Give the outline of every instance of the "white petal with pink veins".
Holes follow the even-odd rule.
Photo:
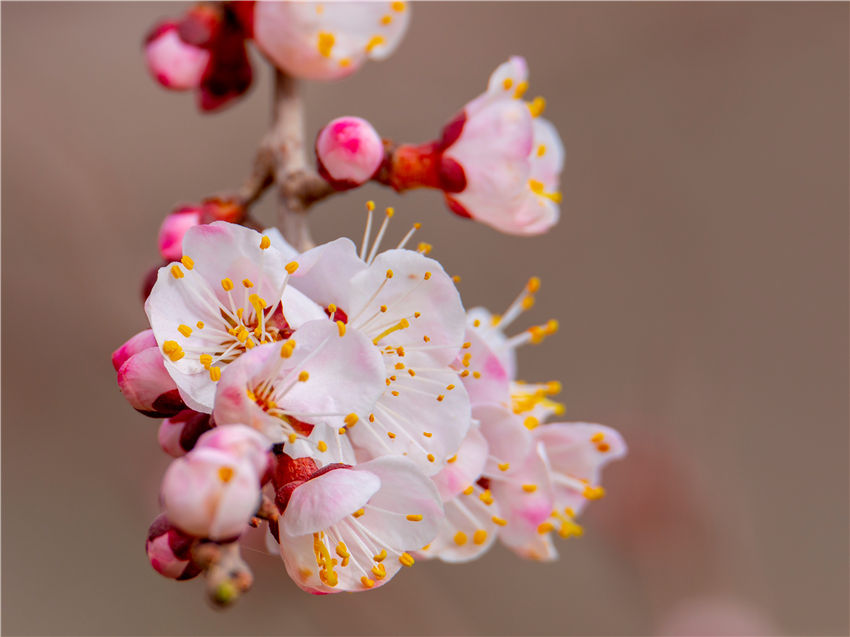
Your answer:
[[[522,417],[514,413],[510,408],[499,405],[478,405],[473,408],[473,417],[480,423],[480,429],[488,444],[489,455],[484,472],[489,475],[498,476],[505,474],[511,476],[518,471],[533,449],[533,440],[531,432],[526,428]]]
[[[444,502],[451,499],[478,480],[483,472],[488,456],[488,443],[477,426],[471,428],[455,456],[448,461],[438,474],[432,478],[437,487]]]
[[[364,470],[358,472],[346,467],[329,471],[300,485],[294,489],[281,520],[281,529],[286,535],[295,536],[309,534],[320,531],[335,524],[345,517],[365,506],[382,485],[379,476]]]

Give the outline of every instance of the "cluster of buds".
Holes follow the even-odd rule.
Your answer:
[[[207,2],[197,4],[179,19],[160,22],[150,32],[145,41],[145,59],[151,75],[165,88],[177,91],[197,91],[199,108],[203,111],[217,110],[245,93],[251,86],[253,73],[246,45],[251,40],[263,55],[280,70],[294,77],[327,80],[342,78],[354,72],[368,59],[380,60],[392,53],[405,33],[409,19],[409,11],[406,2],[283,2],[275,0]]]
[[[420,224],[415,224],[392,249],[381,248],[395,212],[389,207],[375,230],[375,204],[368,202],[365,233],[359,247],[346,237],[316,246],[285,220],[322,197],[373,181],[402,192],[426,186],[443,190],[449,210],[511,234],[532,235],[546,231],[558,220],[563,149],[555,128],[541,117],[544,99],[525,100],[528,73],[524,59],[515,56],[493,72],[486,90],[452,118],[436,141],[412,146],[382,139],[371,124],[357,117],[341,117],[324,126],[315,142],[317,173],[307,173],[306,160],[274,144],[302,148],[296,107],[280,108],[250,184],[240,194],[179,207],[164,218],[159,235],[160,264],[146,276],[143,295],[149,327],[113,352],[120,391],[139,413],[161,420],[157,442],[173,459],[162,480],[159,499],[162,512],[150,527],[146,547],[151,566],[163,576],[182,581],[203,574],[212,600],[227,605],[252,585],[251,571],[239,553],[249,528],[264,530],[268,550],[279,555],[289,576],[302,589],[314,594],[374,590],[420,560],[468,561],[479,557],[498,541],[522,557],[544,561],[558,557],[553,539],[582,535],[577,519],[588,502],[604,496],[600,473],[605,464],[626,454],[620,434],[601,424],[559,422],[565,408],[552,398],[562,389],[557,381],[526,383],[518,378],[515,349],[542,342],[558,330],[555,319],[508,335],[507,329],[532,306],[541,282],[534,276],[503,314],[463,307],[456,282],[430,254],[430,243],[407,247]],[[211,111],[247,90],[252,76],[245,43],[250,39],[277,69],[276,101],[292,99],[294,78],[335,79],[355,71],[365,60],[390,54],[408,26],[409,6],[402,2],[258,2],[199,3],[179,20],[160,23],[147,39],[145,51],[150,72],[166,88],[198,91],[200,108]],[[278,185],[286,236],[251,219],[249,206],[270,183]]]

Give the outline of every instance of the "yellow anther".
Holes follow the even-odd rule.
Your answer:
[[[473,326],[475,327],[479,327],[481,325],[481,321],[479,319],[475,319],[473,322]]]
[[[552,395],[559,394],[562,390],[562,386],[561,382],[557,381],[549,381],[546,385],[546,393]]]
[[[292,274],[298,269],[299,265],[297,262],[293,261],[289,263],[285,266],[285,268],[286,272],[291,275]]]
[[[521,306],[523,310],[528,310],[532,308],[535,302],[534,296],[526,296],[521,302]]]
[[[424,436],[427,438],[431,438],[433,435],[433,433],[429,432],[423,432],[423,436]]]
[[[550,521],[545,521],[538,526],[537,530],[539,534],[543,535],[550,532],[554,530],[554,526]]]
[[[601,453],[605,453],[609,451],[610,451],[610,445],[607,443],[602,442],[604,443],[601,443],[597,444],[597,450]]]
[[[184,274],[180,268],[177,264],[173,264],[171,268],[171,272],[172,276],[176,279],[184,278]]]
[[[365,514],[365,510],[366,509],[363,508],[359,509],[353,513],[352,514],[353,517],[358,518],[364,515]]]
[[[405,10],[406,6],[405,2],[396,0],[398,1],[396,1],[392,2],[391,6],[393,10],[394,11],[398,12],[402,12]]]
[[[410,567],[414,565],[415,561],[413,557],[407,552],[403,552],[398,559],[401,564],[406,567]]]
[[[254,284],[251,280],[246,278],[247,279],[243,279],[242,283],[245,288],[248,289],[253,288]]]
[[[220,381],[221,375],[221,367],[211,366],[209,369],[209,373],[210,379],[214,382]]]
[[[336,323],[338,330],[339,336],[341,337],[345,335],[346,331],[346,325],[343,321],[339,320]]]
[[[223,466],[218,469],[218,476],[220,480],[224,483],[228,483],[232,478],[234,474],[234,469],[228,466]]]
[[[335,43],[335,38],[333,34],[329,32],[321,31],[318,34],[317,50],[321,56],[327,58],[331,57],[332,49]]]
[[[537,485],[535,484],[523,484],[522,487],[523,491],[527,492],[528,493],[532,493],[536,491],[537,489]]]
[[[350,413],[344,417],[344,424],[350,427],[353,426],[358,422],[359,418],[356,413]]]
[[[473,494],[474,490],[474,485],[470,485],[461,492],[465,495],[469,495]]]
[[[392,15],[387,14],[387,15],[382,16],[380,23],[385,26],[390,25],[393,19]]]
[[[331,303],[327,306],[327,312],[329,315],[333,315],[337,310],[337,306],[335,304]]]
[[[438,402],[442,402],[444,400],[445,396],[442,394],[441,394],[437,396],[436,399]]]
[[[375,422],[375,418],[374,414],[369,413],[368,419],[370,423],[374,423]]]
[[[321,452],[326,452],[328,448],[326,441],[320,440],[317,445],[318,450]]]
[[[199,356],[199,362],[203,365],[205,369],[209,369],[213,359],[211,355],[207,354],[203,354]]]
[[[457,456],[456,454],[451,457],[447,459],[447,463],[453,463],[457,460]]]
[[[306,382],[309,378],[309,374],[306,370],[302,370],[298,375],[298,381],[302,382]]]
[[[405,368],[405,366],[403,363],[399,362],[394,365],[394,369],[399,370],[401,370]]]
[[[462,349],[467,349],[471,348],[471,342],[466,342],[462,345]]]
[[[185,255],[181,257],[181,262],[187,270],[192,270],[194,266],[194,262],[189,256]]]
[[[199,329],[203,329],[205,325],[206,324],[202,321],[198,321],[195,326]]]
[[[486,530],[482,529],[477,529],[473,535],[473,542],[477,545],[481,545],[486,541],[488,534]]]
[[[175,341],[168,340],[168,341],[163,342],[162,349],[165,354],[170,354],[177,351],[181,349],[179,344]]]
[[[425,545],[420,549],[423,551],[427,551],[430,547],[430,543]]]
[[[423,337],[423,341],[427,343],[430,342],[431,339],[430,338],[428,335],[424,335]]]
[[[294,433],[290,433],[288,437],[288,440],[290,444],[294,444],[295,443],[297,439],[297,435]]]
[[[513,85],[513,81],[512,78],[505,78],[502,83],[503,88],[507,91],[510,90]]]
[[[344,427],[342,427],[338,429],[338,434],[340,435],[344,435],[347,433],[347,429]]]
[[[395,350],[398,356],[403,357],[405,356],[405,351],[403,346],[398,346]]]
[[[383,332],[373,339],[373,344],[377,345],[379,341],[388,335],[398,330],[405,329],[410,327],[409,321],[405,318],[403,318],[395,325],[383,331]],[[401,356],[402,354],[398,354]]]
[[[427,458],[429,462],[435,462],[435,458],[434,454],[429,453],[428,455],[427,453]]]
[[[590,442],[597,443],[602,442],[604,439],[604,434],[603,432],[599,432],[595,434],[590,438]]]
[[[424,280],[428,280],[432,277],[431,272],[425,272],[424,276]]]
[[[492,516],[491,521],[492,519],[493,523],[499,526],[503,526],[507,525],[507,521],[503,518],[496,516]]]
[[[414,229],[418,230],[419,229],[420,229],[422,224],[418,222],[415,222],[413,225]]]
[[[551,319],[545,324],[545,329],[548,335],[554,334],[558,331],[559,327],[559,322],[555,319]]]
[[[514,99],[520,99],[524,95],[528,88],[528,81],[521,81],[516,87],[514,94]]]
[[[364,575],[365,576],[362,576],[360,580],[362,584],[365,588],[370,589],[374,586],[375,582],[371,579]]]
[[[422,520],[423,519],[423,515],[419,514],[408,514],[406,517],[407,520],[413,522],[417,522]]]
[[[452,276],[452,280],[454,283],[458,283],[461,281],[461,277],[458,275],[454,275],[456,276]]]
[[[260,244],[260,249],[264,250],[270,247],[271,243],[270,237],[266,236],[262,236]]]
[[[381,562],[387,557],[387,553],[385,549],[382,549],[380,553],[376,555],[373,556],[373,560],[376,562],[380,563]]]
[[[539,326],[533,326],[527,330],[531,335],[531,344],[539,344],[545,338],[546,334],[545,330]]]
[[[529,416],[524,419],[523,425],[529,430],[532,430],[539,426],[539,420],[533,416]]]
[[[545,109],[546,105],[546,100],[542,97],[539,96],[534,98],[534,99],[528,106],[531,113],[532,117],[537,117],[542,114]]]
[[[421,312],[416,311],[415,313],[414,311],[414,318],[419,318],[421,316]]]
[[[454,389],[455,387],[455,385],[454,384],[450,384],[446,386],[446,390],[450,391]]]
[[[470,374],[469,370],[465,369],[460,373],[460,375],[463,379],[464,378],[468,377]]]
[[[479,496],[479,498],[485,505],[490,506],[495,501],[489,489],[485,489]]]
[[[242,307],[238,308],[237,308],[236,312],[237,316],[240,320],[242,320],[244,313],[244,308],[240,308]]]
[[[502,318],[500,315],[494,314],[491,318],[491,323],[493,327],[498,326],[501,322]]]
[[[291,357],[295,348],[296,344],[295,340],[287,340],[281,347],[280,356],[285,359]]]
[[[424,242],[420,242],[417,247],[417,251],[425,255],[429,254],[432,251],[433,247],[431,244]]]
[[[387,308],[388,309],[386,305],[381,305],[379,309],[380,311],[380,312],[384,313],[387,312]]]
[[[339,557],[344,559],[350,557],[350,553],[347,548],[347,547],[343,541],[340,541],[336,547],[335,552]]]
[[[589,485],[584,488],[583,495],[587,500],[597,500],[603,498],[605,495],[605,489],[601,486],[593,487]]]
[[[473,371],[472,374],[475,379],[477,379],[481,378],[481,373],[478,371]]]
[[[544,144],[540,144],[537,148],[537,149],[536,153],[538,157],[543,157],[546,151],[546,147]]]
[[[388,218],[392,218],[393,217],[395,212],[393,207],[387,207],[385,211]]]
[[[374,211],[375,207],[375,205],[374,201],[370,200],[366,202],[366,207],[369,212]]]
[[[386,272],[386,278],[388,279],[392,279],[394,275],[393,271],[392,269],[388,269]]]
[[[239,342],[244,344],[248,338],[248,330],[243,327],[239,327],[236,337]]]
[[[502,463],[498,464],[498,467],[500,471],[508,471],[510,468],[510,464],[506,462],[507,463]]]
[[[366,53],[370,53],[376,48],[386,43],[385,37],[378,35],[373,35],[370,39],[366,45],[365,48]]]
[[[394,439],[396,438],[396,434],[393,432],[388,431],[387,434],[387,435],[390,439]]]
[[[232,290],[234,286],[233,281],[229,278],[225,278],[221,280],[221,284],[222,288],[226,291],[228,291]]]
[[[350,67],[352,62],[350,58],[341,58],[338,63],[341,68],[345,68]]]
[[[453,537],[454,542],[459,546],[465,545],[467,541],[467,537],[465,533],[459,530]]]

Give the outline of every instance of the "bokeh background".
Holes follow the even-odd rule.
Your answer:
[[[490,70],[514,52],[528,57],[532,92],[544,95],[567,148],[562,222],[549,235],[534,239],[509,238],[448,214],[436,192],[394,193],[372,186],[323,202],[311,217],[317,239],[362,235],[365,199],[398,208],[393,237],[418,220],[450,273],[462,275],[461,291],[468,306],[504,307],[532,273],[545,283],[529,322],[558,317],[563,330],[544,346],[521,351],[521,371],[528,380],[562,379],[570,418],[616,425],[631,444],[632,454],[605,474],[608,497],[588,509],[585,537],[560,543],[561,562],[545,565],[524,562],[499,548],[470,565],[420,564],[375,593],[315,598],[300,592],[288,579],[277,557],[251,552],[256,588],[228,613],[207,606],[200,582],[173,583],[150,569],[143,548],[147,526],[157,512],[157,486],[169,459],[156,446],[156,423],[133,412],[118,393],[109,353],[146,324],[139,296],[140,276],[156,262],[157,225],[173,205],[239,186],[269,121],[271,73],[256,54],[257,83],[246,99],[217,115],[199,115],[190,95],[164,92],[145,73],[139,43],[156,18],[181,13],[185,3],[2,3],[2,630],[9,635],[309,634],[460,635],[848,634],[848,4],[418,3],[407,39],[395,55],[337,83],[307,85],[309,136],[335,115],[367,116],[385,137],[424,142],[466,101],[483,90]],[[260,205],[259,216],[272,220],[272,202]]]

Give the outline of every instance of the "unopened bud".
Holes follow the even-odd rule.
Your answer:
[[[331,121],[320,132],[316,141],[316,153],[319,165],[319,170],[323,177],[339,191],[359,186],[366,182],[376,173],[384,158],[384,150],[381,138],[369,122],[359,117],[346,116]]]
[[[191,548],[195,538],[185,534],[171,524],[166,515],[162,514],[155,519],[150,528],[146,543],[146,551],[152,567],[163,576],[178,580],[184,580],[193,578],[201,572],[201,568],[191,561]]]

